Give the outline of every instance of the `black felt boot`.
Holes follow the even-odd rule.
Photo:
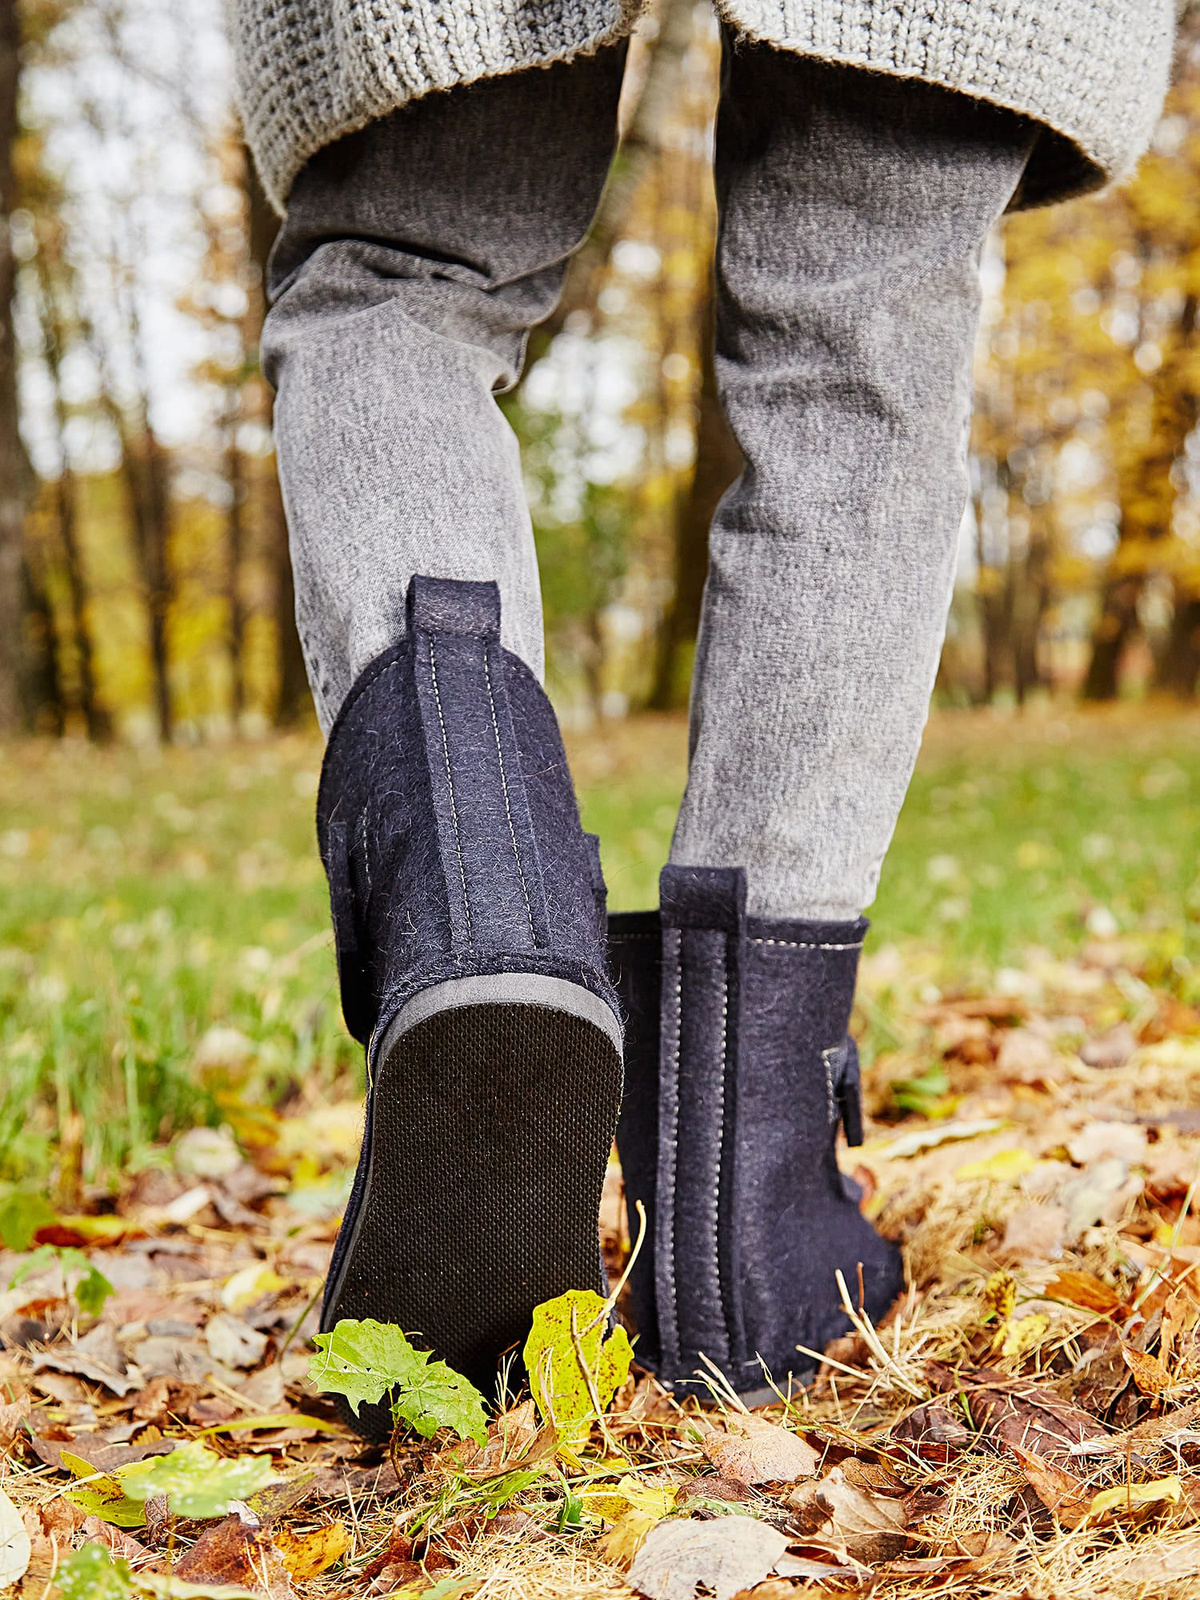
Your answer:
[[[840,1268],[856,1301],[861,1267],[865,1310],[880,1318],[903,1286],[899,1254],[859,1214],[855,1185],[840,1174],[834,1154],[839,1125],[853,1144],[862,1142],[857,1052],[847,1033],[859,953],[867,925],[765,920],[745,915],[745,875],[740,869],[666,867],[662,873],[660,912],[612,916],[608,927],[611,958],[626,1018],[626,1089],[617,1136],[633,1238],[637,1234],[636,1201],[644,1203],[650,1226],[629,1284],[640,1361],[677,1392],[705,1392],[695,1377],[704,1353],[743,1395],[769,1399],[762,1364],[779,1384],[812,1377],[816,1363],[796,1346],[818,1351],[848,1328],[834,1274]]]
[[[486,1391],[492,1390],[501,1354],[524,1341],[535,1305],[568,1289],[604,1286],[598,1239],[599,1200],[621,1093],[621,1036],[604,957],[603,885],[595,839],[583,833],[554,712],[531,671],[500,646],[497,586],[417,577],[410,587],[406,636],[361,673],[338,717],[326,750],[318,802],[319,845],[329,880],[344,1012],[351,1031],[367,1048],[368,1094],[365,1137],[353,1188],[331,1264],[322,1315],[324,1330],[346,1317],[396,1323]],[[377,1436],[390,1430],[387,1410],[365,1407],[356,1425]]]

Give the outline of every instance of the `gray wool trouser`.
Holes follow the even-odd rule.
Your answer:
[[[816,63],[759,45],[729,47],[715,147],[719,204],[717,368],[720,396],[745,457],[745,469],[716,512],[692,699],[690,776],[670,854],[675,863],[744,866],[754,915],[850,920],[870,903],[919,747],[946,622],[963,508],[981,242],[1017,188],[1037,132],[1017,116],[924,84]],[[616,47],[586,59],[431,95],[320,152],[297,178],[273,261],[273,302],[264,337],[266,371],[277,388],[277,447],[292,544],[299,624],[320,719],[326,731],[357,673],[400,634],[411,574],[499,581],[505,644],[541,674],[543,647],[538,571],[515,440],[493,397],[518,379],[527,331],[554,308],[569,255],[587,230],[612,156],[624,51]]]

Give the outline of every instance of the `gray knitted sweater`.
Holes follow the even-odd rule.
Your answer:
[[[940,84],[1026,114],[1053,131],[1040,140],[1022,194],[1028,204],[1086,189],[1128,171],[1147,144],[1165,92],[1174,24],[1175,0],[716,0],[718,12],[739,34],[800,53]],[[232,0],[239,94],[247,135],[270,198],[281,208],[294,176],[308,157],[333,140],[425,93],[594,50],[630,31],[645,0]]]

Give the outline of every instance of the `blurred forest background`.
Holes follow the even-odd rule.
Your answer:
[[[220,0],[0,0],[0,202],[11,223],[0,239],[0,732],[191,742],[293,723],[309,715],[271,442],[269,393],[257,365],[263,269],[275,225],[239,141]],[[1154,146],[1135,180],[1107,196],[1008,220],[987,254],[970,506],[963,528],[960,579],[938,692],[946,703],[975,705],[1053,695],[1102,701],[1154,692],[1194,698],[1200,682],[1200,373],[1195,335],[1200,294],[1200,18],[1184,19],[1174,88]],[[528,374],[504,405],[523,443],[542,564],[558,703],[576,723],[685,701],[710,512],[738,462],[716,406],[708,351],[713,210],[708,168],[718,49],[710,6],[669,0],[644,29],[627,86],[624,141],[596,227],[574,265],[562,308],[534,337]]]

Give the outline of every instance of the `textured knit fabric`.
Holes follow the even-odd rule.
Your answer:
[[[746,868],[753,914],[851,921],[870,902],[920,741],[948,608],[966,484],[965,453],[981,240],[1018,185],[1034,133],[1020,118],[943,90],[800,59],[763,46],[741,46],[730,58],[716,145],[720,204],[718,375],[721,396],[749,466],[717,512],[694,695],[691,772],[671,858],[682,863]],[[324,151],[300,176],[276,254],[278,296],[266,329],[267,370],[278,386],[276,439],[293,546],[298,612],[319,712],[327,728],[355,676],[404,630],[404,593],[413,571],[500,582],[507,646],[537,671],[542,651],[536,569],[515,444],[492,393],[517,376],[524,330],[554,303],[566,253],[584,229],[604,179],[620,81],[619,47],[569,65],[490,81],[421,101]]]
[[[1035,118],[1058,136],[1044,141],[1034,161],[1024,198],[1042,199],[1087,187],[1127,171],[1148,140],[1166,85],[1175,0],[716,0],[719,13],[735,32],[791,51],[953,88]],[[267,190],[281,209],[297,171],[318,149],[415,98],[437,90],[581,55],[630,31],[645,0],[232,0],[238,84],[245,127]]]
[[[812,1374],[815,1360],[795,1347],[818,1351],[848,1327],[836,1281],[837,1270],[876,1320],[903,1286],[898,1251],[874,1232],[858,1211],[858,1191],[839,1172],[834,1152],[839,1126],[860,1143],[857,1055],[846,1033],[865,924],[759,920],[745,914],[745,876],[739,870],[668,867],[662,873],[660,912],[610,918],[610,945],[620,998],[626,1009],[626,1093],[617,1135],[632,1237],[637,1237],[639,1200],[647,1215],[647,1234],[629,1282],[640,1360],[670,1386],[694,1386],[702,1356],[715,1363],[743,1394],[764,1385],[763,1363],[778,1383]]]

